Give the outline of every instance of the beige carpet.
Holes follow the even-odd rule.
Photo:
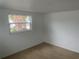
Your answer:
[[[45,43],[43,43],[41,44],[36,46],[25,50],[10,56],[9,56],[3,59],[79,59],[79,54],[77,53],[72,52],[59,47],[53,46],[49,44]]]

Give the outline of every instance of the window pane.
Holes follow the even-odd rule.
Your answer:
[[[16,25],[14,24],[10,24],[10,32],[16,32],[16,28],[15,30]]]
[[[30,23],[25,23],[27,24],[10,24],[10,32],[17,32],[21,31],[30,30],[31,28],[31,27]]]
[[[11,32],[17,32],[21,31],[30,30],[32,29],[32,17],[31,16],[27,16],[15,15],[11,15],[7,16],[9,17],[10,31]]]
[[[26,21],[28,23],[32,23],[32,19],[31,16],[27,16]]]
[[[9,15],[9,23],[25,23],[26,22],[31,23],[32,21],[32,17],[31,16],[27,16],[15,15]]]
[[[31,29],[31,24],[29,23],[26,24],[26,29],[29,30]]]

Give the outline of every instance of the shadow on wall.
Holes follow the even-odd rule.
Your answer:
[[[5,44],[2,40],[4,39],[0,37],[0,59],[1,59],[1,55],[2,57],[5,51],[3,51],[5,48]]]

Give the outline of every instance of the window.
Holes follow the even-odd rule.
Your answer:
[[[27,16],[15,15],[11,15],[7,16],[9,17],[9,23],[10,31],[11,33],[15,32],[19,32],[29,30],[33,29],[32,28],[32,17],[31,16]]]

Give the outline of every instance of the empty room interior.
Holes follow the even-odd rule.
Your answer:
[[[0,0],[0,59],[79,59],[79,0]]]

